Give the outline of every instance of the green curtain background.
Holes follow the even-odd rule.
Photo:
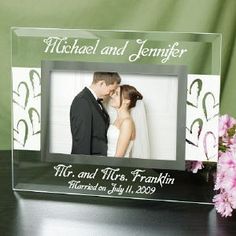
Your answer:
[[[10,101],[11,95],[11,53],[10,30],[10,26],[39,27],[74,28],[83,29],[93,29],[159,31],[192,32],[203,32],[222,33],[223,39],[222,49],[221,98],[221,114],[228,113],[236,118],[236,46],[235,42],[236,34],[236,0],[66,0],[8,0],[0,2],[0,91],[0,150],[6,150],[11,148],[10,135],[11,105]]]

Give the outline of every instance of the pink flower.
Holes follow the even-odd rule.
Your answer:
[[[236,153],[236,135],[234,135],[234,137],[230,139],[230,142],[229,147],[232,152]]]
[[[199,169],[200,171],[204,166],[202,162],[200,161],[193,161],[192,164],[192,171],[193,173],[197,173]]]
[[[228,200],[230,200],[227,192],[223,191],[222,192],[214,196],[213,201],[215,204],[216,211],[222,215],[224,217],[232,216],[232,211],[233,211],[231,202]]]
[[[231,203],[233,209],[236,209],[236,189],[233,189],[231,192],[229,199]]]
[[[222,187],[227,191],[230,192],[236,190],[236,172],[231,170],[231,171],[226,172],[225,178],[224,179],[222,183]]]
[[[215,190],[223,189],[229,192],[230,194],[232,191],[236,191],[236,172],[231,170],[227,172],[223,171],[219,171],[217,174],[217,179],[215,185]]]
[[[236,120],[228,115],[227,114],[222,116],[221,116],[219,120],[219,137],[220,137],[224,136],[227,132],[228,129],[234,127],[232,126],[236,124]]]
[[[218,171],[226,171],[226,172],[230,170],[236,171],[236,159],[234,155],[231,151],[227,151],[227,152],[221,154],[220,158],[219,156],[218,167]]]
[[[218,190],[224,187],[225,179],[227,178],[226,176],[226,172],[224,171],[217,171],[217,173],[215,185],[214,190]]]
[[[193,173],[197,173],[198,171],[199,170],[203,168],[204,166],[202,162],[200,161],[187,161],[186,164],[186,169],[191,172]]]
[[[214,196],[213,201],[215,203],[215,207],[218,213],[219,213],[224,217],[231,216],[233,209],[236,209],[236,135],[235,130],[231,129],[236,124],[236,120],[228,115],[224,115],[220,117],[219,124],[219,155],[218,162],[216,179],[215,184],[215,190],[220,190],[220,193]]]
[[[228,148],[233,149],[231,150],[236,150],[236,135],[232,136],[234,137],[228,137],[230,136],[226,135],[222,137],[220,141],[220,143]]]
[[[236,145],[236,135],[235,135],[231,138],[229,138],[229,143],[228,141],[229,145]]]

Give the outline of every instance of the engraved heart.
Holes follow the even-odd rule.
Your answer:
[[[202,90],[202,80],[200,79],[195,79],[191,84],[189,89],[188,92],[188,96],[187,105],[189,105],[197,108],[198,106],[198,102],[200,94]]]
[[[39,113],[35,108],[31,107],[28,111],[28,113],[30,121],[32,127],[33,135],[35,135],[39,133],[40,133],[40,128],[41,130],[40,123],[40,115]]]
[[[205,135],[203,140],[204,152],[207,159],[208,160],[209,160],[216,156],[217,154],[217,149],[216,151],[217,143],[216,137],[212,131],[207,131]]]
[[[191,125],[190,128],[186,127],[186,130],[187,128],[188,132],[186,132],[186,141],[187,143],[196,147],[198,147],[199,137],[201,135],[203,124],[203,120],[200,118],[198,118],[194,120]]]
[[[29,97],[29,89],[27,83],[22,81],[23,82],[20,82],[17,88],[17,91],[13,91],[13,102],[15,103],[24,109],[25,109],[28,103]]]
[[[41,78],[39,74],[36,70],[30,70],[29,74],[30,78],[30,80],[33,90],[33,94],[34,98],[40,96],[41,94]]]
[[[208,121],[219,115],[218,108],[217,110],[216,112],[216,107],[219,106],[219,103],[216,103],[216,100],[213,94],[214,93],[208,92],[204,95],[202,102],[202,106],[206,120]]]
[[[16,126],[17,127],[13,129],[14,131],[14,135],[13,140],[20,144],[20,145],[24,147],[26,143],[28,136],[28,126],[26,121],[22,119],[20,120],[19,120]]]

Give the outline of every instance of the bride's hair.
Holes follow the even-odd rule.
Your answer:
[[[137,90],[136,88],[130,85],[128,85],[124,84],[126,85],[121,85],[120,88],[120,104],[122,104],[123,98],[126,99],[130,100],[129,106],[128,109],[130,109],[134,107],[135,107],[137,100],[142,100],[143,98],[142,94],[138,91]]]

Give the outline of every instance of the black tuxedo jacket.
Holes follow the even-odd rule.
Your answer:
[[[74,154],[96,155],[100,155],[107,156],[107,131],[109,124],[109,116],[103,107],[103,110],[93,95],[88,88],[84,88],[74,99],[71,106],[70,111],[70,121],[72,137],[72,149],[71,153]]]

